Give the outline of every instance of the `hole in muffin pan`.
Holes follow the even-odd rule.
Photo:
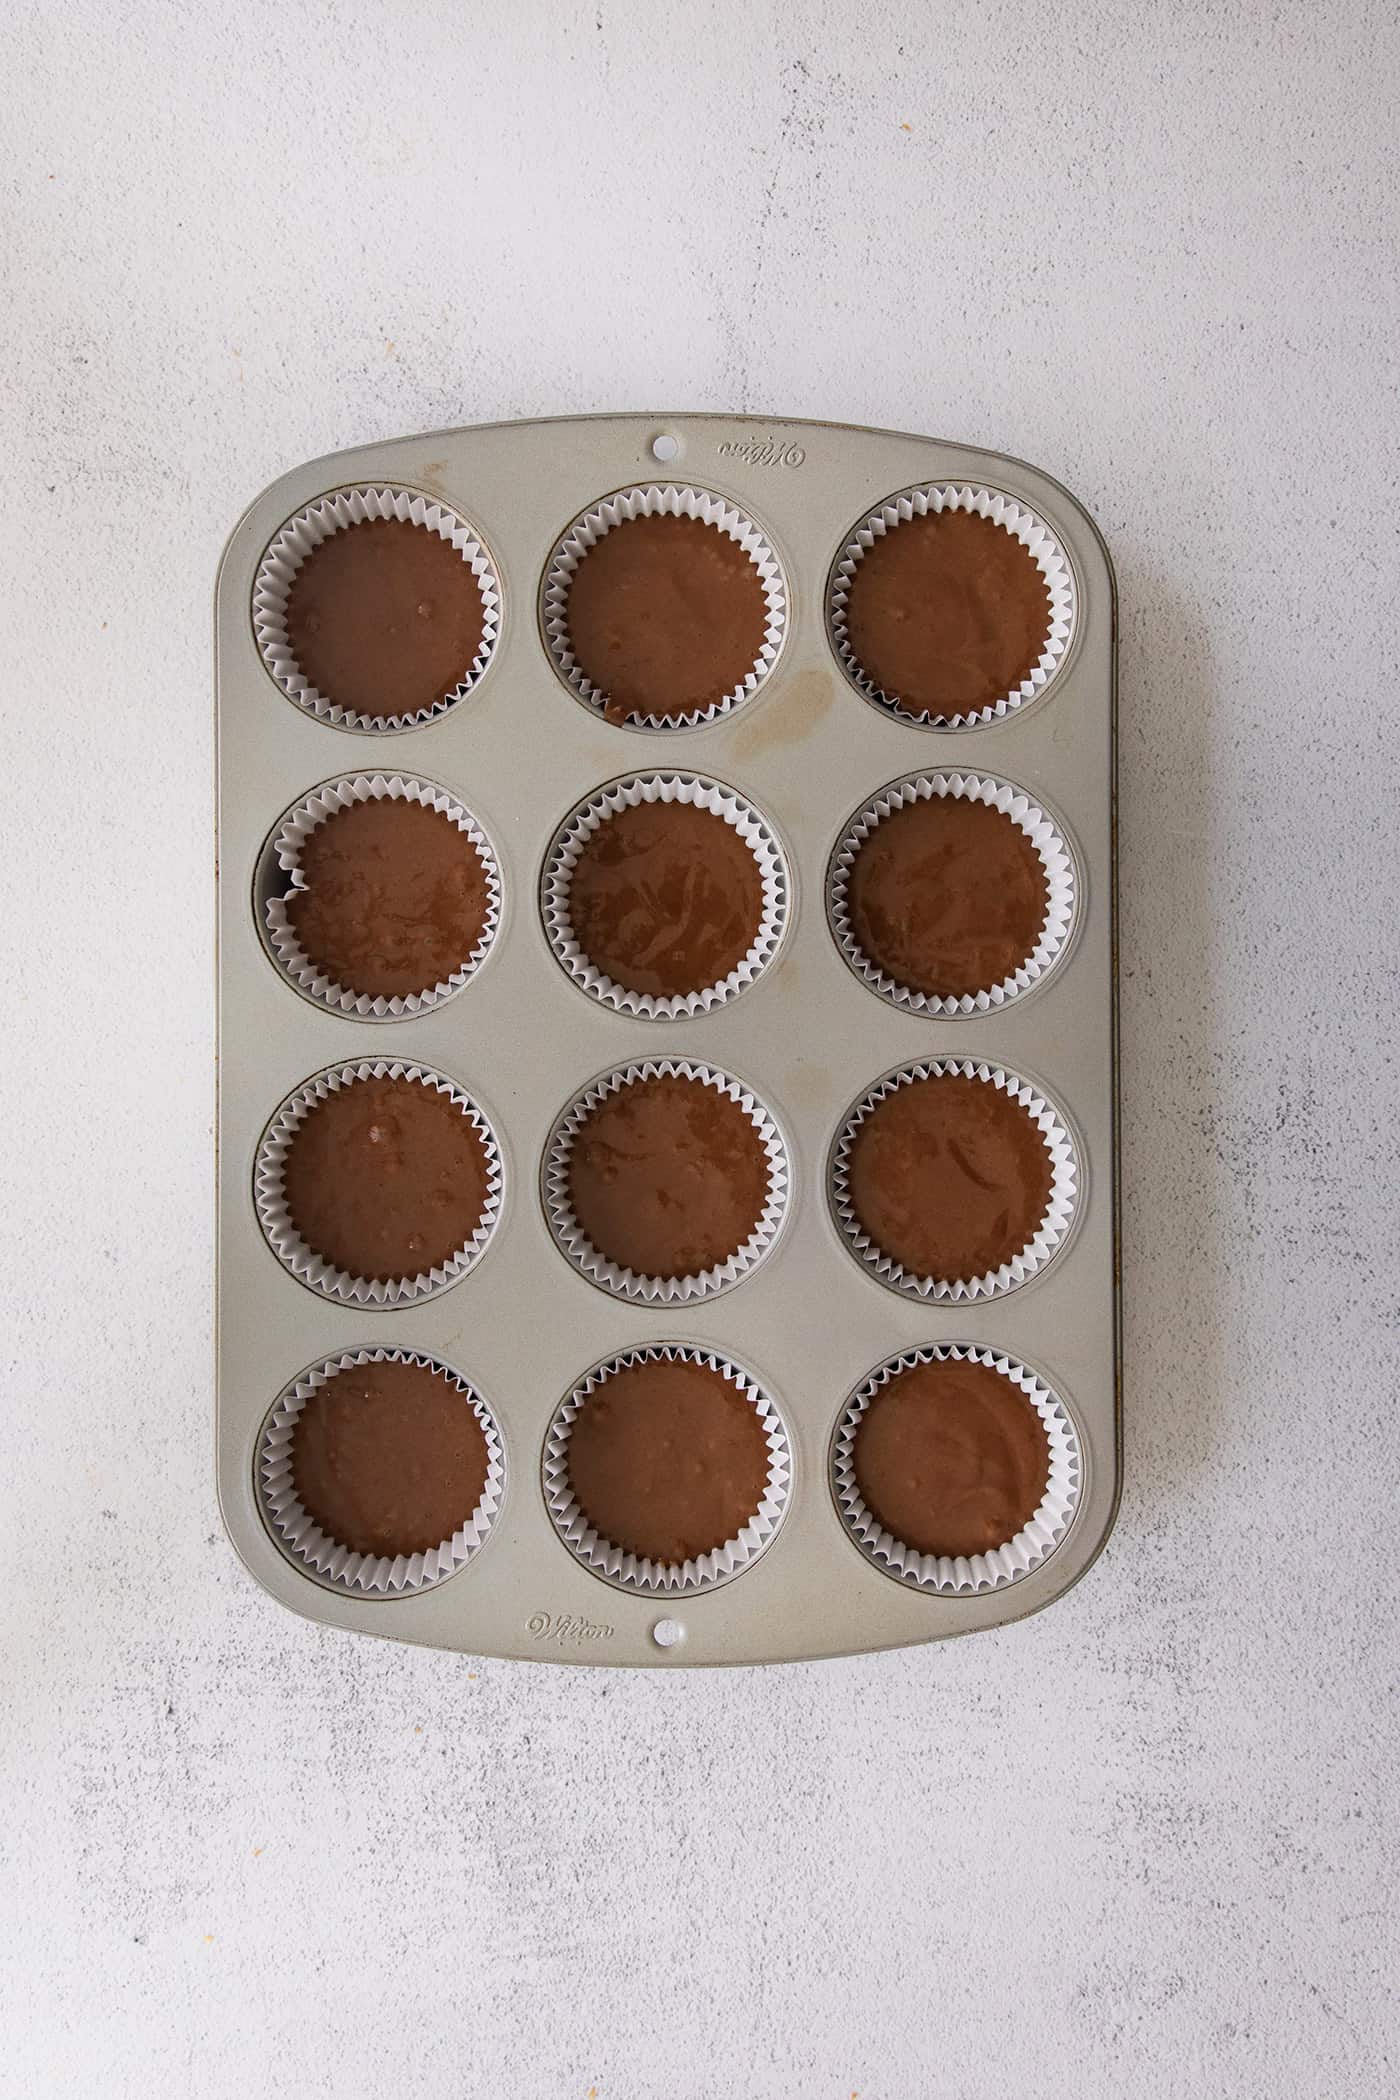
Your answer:
[[[1059,1546],[1075,1520],[1084,1482],[1083,1452],[1072,1417],[1058,1393],[1035,1371],[1008,1354],[977,1345],[939,1344],[905,1351],[876,1367],[849,1396],[833,1432],[829,1456],[830,1483],[842,1524],[865,1558],[898,1581],[930,1593],[965,1595],[1010,1585],[1041,1566]]]
[[[344,1349],[313,1363],[283,1389],[260,1426],[254,1464],[255,1490],[264,1524],[282,1552],[301,1572],[331,1587],[368,1598],[406,1598],[460,1574],[488,1541],[507,1490],[504,1441],[492,1409],[468,1379],[440,1356],[393,1345]]]
[[[945,1021],[984,1017],[1032,994],[1068,961],[1080,923],[1083,882],[1077,854],[1063,822],[1013,782],[975,773],[945,771],[913,775],[887,783],[844,826],[826,869],[826,907],[832,936],[849,969],[878,997],[899,1010]],[[991,915],[980,908],[976,885],[992,871],[997,907]]]
[[[645,1021],[670,1021],[713,1012],[744,992],[774,965],[787,927],[792,891],[790,866],[773,824],[754,803],[723,783],[697,773],[655,772],[622,776],[577,803],[555,833],[544,860],[539,889],[544,932],[559,963],[579,989],[602,1005]]]
[[[655,1597],[706,1593],[739,1580],[768,1552],[781,1531],[790,1501],[793,1463],[788,1429],[775,1402],[753,1373],[728,1353],[681,1342],[659,1342],[623,1350],[593,1366],[567,1393],[549,1422],[540,1479],[548,1514],[570,1555],[593,1575],[616,1589]]]
[[[254,506],[224,565],[218,629],[224,869],[241,869],[242,898],[221,895],[221,1496],[240,1551],[284,1600],[320,1588],[326,1621],[494,1655],[679,1666],[856,1652],[1002,1623],[1057,1597],[1092,1561],[1114,1514],[1117,1404],[1112,1249],[1112,583],[1090,525],[1044,476],[921,440],[808,425],[799,446],[751,418],[583,419],[562,503],[538,448],[466,431],[388,447],[335,461],[363,474],[290,515],[273,494]],[[471,579],[481,607],[380,710],[325,624],[347,582],[315,553],[350,546],[404,566],[392,620]],[[352,1506],[334,1502],[335,1435],[357,1435],[354,1409],[320,1402],[308,1505],[290,1506],[296,1420],[341,1373],[364,1384],[363,1434],[407,1421],[418,1392],[428,1452],[451,1449],[465,1509],[431,1500],[432,1523],[394,1531],[367,1462]],[[463,1119],[450,1160],[417,1097],[369,1102],[375,1131],[436,1205],[431,1219],[391,1196],[346,1207],[331,1122],[293,1144],[321,1107],[360,1086],[428,1088]],[[1015,1106],[1046,1157],[998,1127],[1007,1187],[989,1196],[978,1141],[925,1116],[879,1118],[942,1075]],[[313,763],[320,728],[423,736],[423,764],[335,773]],[[964,572],[1009,618],[944,678],[916,631],[947,645]],[[961,1495],[953,1455],[977,1421],[1000,1499]],[[926,732],[989,730],[973,770],[950,770]],[[701,1140],[678,1085],[748,1120]],[[626,735],[709,734],[682,770]],[[928,583],[931,612],[884,620],[911,577]],[[398,1023],[394,1061],[371,1055],[358,1022]],[[905,1185],[937,1191],[956,1163],[959,1191],[921,1208]],[[407,1457],[392,1478],[397,1507],[421,1493]],[[910,1514],[898,1468],[935,1482]],[[763,1491],[748,1478],[756,1423],[767,1444]],[[511,681],[471,699],[505,648]],[[369,1373],[415,1365],[431,1384]],[[769,720],[731,721],[768,694]]]
[[[265,670],[291,702],[332,727],[374,735],[400,733],[438,720],[472,694],[490,667],[500,635],[502,603],[498,571],[477,530],[464,514],[411,488],[368,483],[328,492],[285,521],[263,552],[252,589],[252,625]]]
[[[1004,1297],[1041,1277],[1069,1244],[1084,1205],[1083,1150],[1064,1110],[1021,1074],[985,1060],[921,1059],[889,1071],[868,1088],[840,1120],[828,1154],[827,1197],[836,1230],[865,1272],[891,1291],[928,1304],[962,1304]]]
[[[555,543],[540,584],[540,624],[546,649],[560,680],[576,700],[613,726],[661,735],[711,726],[748,704],[772,676],[784,647],[789,621],[788,588],[782,562],[755,516],[710,488],[677,482],[658,482],[619,489],[577,516]]]
[[[733,1073],[694,1060],[665,1058],[630,1062],[601,1074],[577,1093],[557,1117],[542,1155],[540,1183],[546,1221],[558,1250],[579,1273],[608,1295],[640,1305],[696,1304],[743,1286],[775,1254],[791,1209],[792,1177],[789,1148],[772,1110]]]
[[[365,772],[322,781],[283,812],[263,843],[254,872],[251,906],[261,945],[275,970],[302,999],[356,1021],[393,1022],[422,1016],[460,995],[488,962],[499,936],[505,901],[500,855],[475,815],[451,789],[411,773]],[[373,909],[365,909],[364,890],[374,878],[371,864],[394,845],[381,826],[367,836],[360,820],[382,813],[416,820],[399,842],[408,876],[396,887],[380,879]],[[336,964],[309,933],[298,908],[315,907],[318,878],[334,909],[321,915],[320,937],[341,952]],[[425,889],[432,902],[414,924],[411,898]],[[362,970],[344,959],[347,939],[361,950]],[[455,924],[461,928],[455,946],[447,938]]]
[[[867,702],[911,727],[943,731],[973,730],[1004,720],[1041,698],[1061,674],[1074,646],[1079,597],[1072,565],[1057,535],[1041,516],[997,488],[947,483],[916,486],[894,494],[868,512],[852,529],[831,567],[826,595],[829,642],[847,679]]]
[[[376,1058],[343,1064],[316,1074],[283,1101],[260,1140],[254,1171],[254,1202],[267,1246],[290,1275],[325,1299],[367,1310],[397,1310],[448,1291],[478,1266],[501,1222],[506,1196],[504,1156],[493,1125],[476,1101],[450,1077],[429,1067]]]

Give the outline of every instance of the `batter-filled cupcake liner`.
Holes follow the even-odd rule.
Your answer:
[[[543,1156],[542,1191],[547,1222],[558,1248],[579,1272],[612,1295],[632,1302],[656,1305],[700,1302],[737,1286],[765,1259],[780,1235],[791,1204],[791,1172],[786,1144],[771,1112],[733,1076],[715,1066],[683,1059],[635,1061],[606,1073],[576,1095],[554,1125]],[[761,1142],[768,1164],[768,1199],[748,1240],[726,1261],[697,1274],[678,1277],[648,1276],[609,1260],[593,1245],[573,1212],[569,1183],[569,1163],[573,1145],[594,1109],[631,1083],[678,1077],[708,1085],[738,1105],[749,1118]]]
[[[456,1082],[427,1066],[378,1058],[342,1064],[319,1073],[287,1096],[269,1123],[258,1148],[254,1174],[254,1203],[264,1236],[279,1261],[299,1281],[329,1300],[366,1309],[400,1308],[433,1297],[452,1287],[478,1263],[493,1235],[502,1213],[505,1181],[503,1155],[495,1133],[481,1109]],[[475,1130],[484,1151],[487,1185],[481,1218],[469,1241],[447,1261],[411,1278],[386,1280],[364,1279],[334,1266],[306,1243],[292,1220],[284,1193],[284,1166],[296,1132],[315,1107],[345,1087],[370,1079],[402,1080],[431,1087],[452,1101]]]
[[[501,621],[501,586],[493,561],[466,519],[443,503],[409,489],[388,485],[366,485],[339,490],[320,497],[284,523],[262,556],[255,580],[252,603],[253,630],[266,668],[286,696],[315,717],[344,729],[384,733],[407,730],[439,718],[474,689],[487,669],[499,637]],[[374,715],[346,708],[317,688],[301,671],[289,638],[286,614],[293,578],[315,548],[340,530],[379,519],[408,523],[434,533],[451,545],[474,576],[482,598],[483,634],[471,667],[453,690],[426,707],[407,713]]]
[[[829,1203],[839,1231],[862,1265],[884,1285],[905,1295],[933,1302],[963,1302],[1004,1295],[1037,1275],[1066,1242],[1076,1214],[1081,1178],[1075,1143],[1060,1112],[1027,1081],[997,1065],[966,1059],[933,1059],[905,1065],[881,1078],[846,1114],[833,1145],[828,1172]],[[853,1209],[849,1187],[849,1160],[857,1131],[876,1105],[907,1084],[939,1076],[973,1078],[997,1087],[1025,1108],[1042,1135],[1051,1162],[1052,1178],[1044,1216],[1030,1243],[998,1268],[973,1278],[950,1280],[914,1275],[878,1247]]]
[[[424,1352],[398,1347],[362,1347],[329,1356],[309,1367],[281,1393],[265,1421],[259,1439],[255,1465],[255,1480],[259,1502],[270,1531],[291,1559],[329,1585],[357,1595],[402,1596],[424,1591],[457,1573],[481,1550],[499,1511],[505,1491],[505,1456],[501,1435],[491,1411],[469,1381],[448,1364]],[[339,1372],[390,1361],[406,1362],[443,1375],[469,1402],[487,1444],[487,1474],[481,1497],[465,1524],[435,1547],[409,1555],[374,1555],[352,1550],[326,1535],[297,1498],[293,1477],[292,1446],[297,1421],[311,1396]]]
[[[785,856],[769,823],[749,801],[721,783],[693,774],[655,773],[627,777],[598,790],[573,810],[551,843],[541,881],[541,908],[547,936],[559,962],[576,984],[600,1003],[616,1011],[651,1020],[670,1020],[712,1011],[738,996],[771,962],[782,940],[788,917],[791,887]],[[662,997],[634,991],[620,985],[593,964],[577,940],[570,914],[570,892],[574,869],[587,842],[617,812],[646,803],[679,803],[708,810],[730,825],[751,849],[763,885],[760,923],[746,956],[721,980],[696,992]]]
[[[906,724],[934,729],[972,728],[1003,718],[1027,704],[1045,689],[1066,656],[1077,615],[1074,575],[1060,542],[1045,521],[1001,492],[970,485],[941,484],[916,487],[897,494],[870,512],[855,528],[835,562],[828,590],[828,624],[832,645],[848,677],[865,698]],[[914,518],[949,510],[961,510],[989,519],[1025,545],[1042,573],[1050,599],[1049,627],[1041,657],[1021,683],[989,705],[970,712],[947,715],[901,706],[867,674],[852,648],[847,627],[848,600],[855,571],[876,540]]]
[[[343,777],[321,785],[283,815],[271,842],[279,866],[290,877],[290,890],[266,900],[265,915],[268,943],[279,967],[304,995],[335,1012],[369,1021],[399,1020],[426,1013],[461,991],[480,969],[495,941],[501,923],[503,888],[499,861],[492,845],[474,817],[449,791],[433,781],[395,774],[372,773]],[[412,801],[446,816],[475,848],[485,874],[486,906],[482,929],[470,954],[450,976],[414,994],[385,996],[357,992],[333,979],[302,947],[287,906],[290,894],[308,889],[300,861],[307,839],[325,822],[346,807],[379,799]]]
[[[833,935],[845,961],[858,977],[891,1005],[911,1013],[953,1019],[989,1012],[1021,996],[1039,982],[1067,950],[1078,901],[1075,861],[1070,847],[1055,821],[1021,789],[993,777],[968,773],[940,772],[912,775],[889,784],[849,820],[832,855],[827,878],[827,912]],[[906,806],[943,797],[979,802],[1006,814],[1030,840],[1041,862],[1047,887],[1046,916],[1038,942],[1013,974],[972,994],[942,996],[923,993],[896,981],[863,952],[851,921],[848,902],[849,884],[860,849],[884,819]]]
[[[689,1594],[716,1587],[745,1571],[770,1544],[782,1520],[791,1490],[792,1456],[786,1429],[774,1404],[755,1379],[732,1359],[713,1351],[677,1342],[645,1345],[625,1350],[597,1365],[582,1378],[555,1412],[546,1437],[542,1469],[543,1490],[550,1516],[566,1546],[580,1562],[621,1589],[661,1594]],[[592,1393],[619,1371],[656,1361],[691,1363],[720,1374],[748,1401],[760,1418],[769,1450],[768,1482],[757,1512],[735,1537],[700,1557],[680,1563],[661,1563],[633,1553],[602,1537],[589,1522],[573,1494],[568,1471],[568,1451],[574,1423]]]
[[[761,649],[746,677],[716,703],[676,716],[628,712],[622,727],[662,732],[698,727],[727,715],[750,698],[772,670],[784,640],[788,615],[787,591],[782,566],[768,539],[751,517],[715,492],[681,484],[651,484],[627,488],[603,500],[573,522],[558,542],[546,567],[541,596],[541,620],[546,644],[558,673],[574,695],[599,716],[607,713],[610,698],[588,678],[575,660],[566,619],[572,577],[585,555],[608,531],[625,522],[649,515],[695,518],[725,533],[746,551],[758,574],[766,602],[765,634]]]
[[[1061,1398],[1033,1371],[1013,1358],[984,1346],[939,1344],[907,1351],[878,1366],[850,1396],[838,1421],[831,1452],[832,1486],[841,1520],[863,1553],[884,1572],[910,1586],[940,1595],[972,1595],[1007,1586],[1035,1570],[1064,1538],[1073,1520],[1083,1488],[1083,1459],[1075,1426]],[[858,1428],[875,1395],[898,1375],[912,1367],[950,1360],[981,1364],[1010,1379],[1027,1397],[1042,1422],[1049,1447],[1049,1477],[1040,1503],[1026,1525],[1001,1547],[971,1556],[934,1555],[907,1545],[882,1526],[863,1499],[855,1474],[854,1451]]]

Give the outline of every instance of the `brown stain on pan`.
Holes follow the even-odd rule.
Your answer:
[[[815,667],[796,672],[777,695],[755,704],[752,718],[742,720],[735,734],[733,753],[736,762],[747,763],[763,754],[799,743],[830,710],[837,696],[836,677],[829,671]]]

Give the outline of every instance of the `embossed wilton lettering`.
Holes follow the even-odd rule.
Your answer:
[[[550,1613],[545,1611],[535,1611],[527,1621],[527,1631],[536,1640],[551,1642],[558,1645],[578,1644],[610,1638],[615,1630],[609,1625],[591,1622],[579,1615]]]
[[[801,467],[806,457],[805,449],[797,444],[785,444],[772,436],[745,440],[731,440],[720,443],[717,448],[719,456],[736,458],[755,466],[783,466],[793,468]]]

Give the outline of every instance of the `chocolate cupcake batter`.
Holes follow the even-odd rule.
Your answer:
[[[664,1278],[699,1275],[733,1256],[752,1237],[767,1204],[771,1182],[767,1154],[753,1120],[737,1102],[702,1080],[675,1076],[633,1080],[596,1106],[573,1138],[568,1159],[569,1201],[582,1232],[603,1257],[638,1274]]]
[[[722,529],[685,516],[643,515],[609,529],[583,556],[570,584],[565,613],[571,648],[580,670],[606,699],[606,718],[621,723],[631,714],[655,715],[670,721],[716,704],[737,688],[753,669],[765,642],[768,607],[759,573],[746,551]]]
[[[326,1535],[354,1552],[392,1556],[424,1552],[443,1543],[474,1515],[486,1485],[489,1455],[486,1438],[468,1397],[442,1373],[408,1361],[388,1360],[340,1370],[312,1394],[292,1429],[291,1460],[294,1491],[307,1512]]]
[[[967,1557],[1005,1545],[1025,1527],[1042,1501],[1049,1478],[1049,1444],[1040,1415],[1022,1389],[1005,1375],[981,1363],[951,1359],[913,1366],[898,1374],[874,1396],[856,1431],[852,1456],[857,1485],[873,1516],[900,1542],[920,1553]]]
[[[734,827],[712,811],[689,804],[645,802],[610,815],[585,842],[570,879],[567,909],[575,938],[588,961],[624,989],[656,997],[684,996],[720,983],[744,960],[758,936],[763,910],[762,876],[752,851]]]
[[[614,1371],[589,1397],[572,1426],[567,1459],[570,1486],[588,1522],[610,1544],[659,1563],[673,1566],[717,1549],[736,1536],[757,1513],[768,1485],[769,1451],[759,1414],[729,1379],[709,1367],[687,1361],[653,1360]]]
[[[1003,527],[972,512],[945,510],[902,522],[877,539],[853,571],[845,620],[850,647],[859,668],[901,711],[942,716],[977,713],[1012,693],[1040,660],[1050,633],[1051,600],[1041,568],[1023,543]]]
[[[1035,950],[1044,929],[1049,893],[1043,862],[1035,846],[1015,821],[987,803],[945,795],[906,804],[882,820],[859,847],[848,878],[847,907],[852,930],[864,957],[900,985],[930,997],[957,998],[989,990],[1014,974]]]
[[[989,1081],[949,1073],[910,1081],[881,1099],[858,1127],[847,1162],[849,1199],[858,1221],[880,1251],[900,1264],[911,1277],[947,1282],[967,1281],[996,1270],[1030,1244],[1045,1217],[1053,1178],[1052,1162],[1044,1137],[1026,1107]]]
[[[337,986],[371,997],[405,997],[428,992],[467,964],[485,927],[489,898],[486,869],[477,848],[447,815],[416,802],[381,797],[343,807],[307,836],[299,857],[306,888],[287,895],[284,909],[303,951]]]
[[[484,1215],[489,1185],[486,1148],[475,1126],[454,1100],[430,1084],[404,1078],[369,1078],[350,1082],[316,1105],[296,1129],[283,1162],[283,1191],[292,1222],[305,1243],[331,1265],[355,1277],[376,1281],[411,1279],[445,1262],[469,1244]]]
[[[326,699],[354,713],[378,719],[421,713],[449,697],[472,669],[484,633],[484,607],[477,579],[455,548],[431,529],[392,519],[365,521],[336,532],[315,546],[292,580],[286,611],[287,638],[301,672]]]

